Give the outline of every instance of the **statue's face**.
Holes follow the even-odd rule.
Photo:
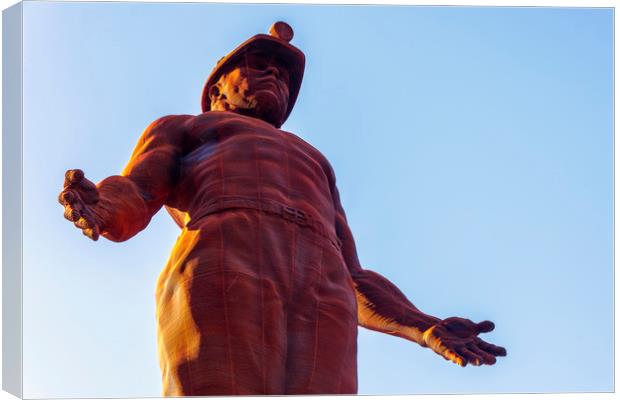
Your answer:
[[[278,127],[282,124],[288,107],[289,92],[288,88],[289,80],[287,70],[267,63],[263,58],[247,55],[240,65],[235,66],[221,76],[217,83],[209,88],[209,96],[211,100],[211,110],[218,111],[232,111],[264,120]]]

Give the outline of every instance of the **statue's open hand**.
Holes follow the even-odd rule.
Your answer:
[[[495,364],[497,356],[505,356],[506,352],[505,348],[493,345],[482,340],[477,336],[481,333],[489,332],[494,329],[494,324],[490,321],[484,321],[476,324],[472,320],[456,317],[452,317],[441,321],[424,332],[423,337],[424,344],[448,360],[464,367],[469,363],[476,365],[481,365],[485,364],[490,365]]]
[[[99,237],[101,226],[95,211],[95,207],[99,200],[99,194],[96,185],[92,182],[84,177],[84,171],[77,169],[68,170],[65,174],[64,188],[59,195],[58,199],[60,203],[65,209],[64,215],[66,219],[73,222],[76,227],[82,230],[83,234],[96,241]]]

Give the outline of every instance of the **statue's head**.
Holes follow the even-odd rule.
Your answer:
[[[301,51],[288,43],[293,38],[293,32],[290,26],[283,22],[277,22],[270,28],[270,35],[259,34],[249,39],[219,61],[209,77],[204,87],[202,97],[202,111],[231,111],[261,119],[279,128],[284,122],[292,110],[300,88],[304,70],[305,58]]]

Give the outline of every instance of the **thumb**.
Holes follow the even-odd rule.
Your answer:
[[[477,324],[476,327],[479,333],[485,333],[494,330],[495,326],[493,322],[486,320]]]

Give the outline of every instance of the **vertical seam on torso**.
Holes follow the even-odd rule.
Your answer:
[[[260,289],[260,302],[261,324],[261,347],[262,379],[263,392],[267,395],[267,372],[265,366],[265,320],[263,271],[261,233],[262,212],[259,212],[254,215],[257,215],[256,240],[256,245],[258,269],[258,274],[259,278],[258,282]],[[260,165],[260,161],[258,155],[257,143],[255,141],[254,146],[254,154],[257,177],[257,195],[260,203],[262,199],[262,186]]]
[[[293,280],[295,268],[296,248],[296,243],[297,225],[293,223],[288,223],[292,227],[291,244],[291,255],[289,277],[289,285],[288,290],[287,303],[291,302],[292,298]],[[287,188],[287,203],[291,206],[291,186],[290,161],[289,155],[291,146],[289,138],[285,136],[284,131],[278,130],[282,139],[283,144],[286,149],[284,152],[286,162],[285,165]],[[287,308],[287,314],[288,312],[288,306]]]
[[[225,284],[224,251],[224,236],[221,222],[218,227],[220,238],[219,260],[220,268],[221,282],[222,296],[224,308],[224,315],[226,331],[227,350],[229,362],[229,366],[231,381],[231,390],[232,394],[236,394],[236,386],[232,354],[232,350],[230,330],[228,314],[228,308]]]
[[[319,311],[320,301],[317,297],[315,308],[315,336],[314,340],[313,361],[312,369],[310,375],[308,383],[307,391],[309,394],[313,382],[316,368],[317,360],[318,348],[320,309]],[[324,250],[322,245],[321,248],[321,253],[319,263],[319,276],[317,280],[318,285],[321,286],[322,274],[323,262]]]
[[[342,382],[343,370],[345,362],[346,361],[348,360],[348,355],[351,339],[351,335],[346,335],[347,339],[344,355],[341,361],[341,364],[339,369],[338,378],[338,393],[342,394],[341,390]]]

